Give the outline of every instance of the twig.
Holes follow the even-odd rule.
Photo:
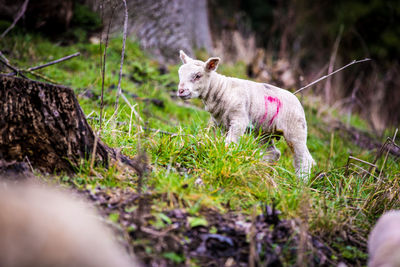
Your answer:
[[[0,39],[4,38],[4,37],[10,30],[14,28],[16,24],[19,20],[24,14],[26,10],[27,6],[29,2],[29,0],[25,0],[25,2],[23,3],[19,12],[15,18],[12,24],[1,34]]]
[[[377,153],[373,162],[373,164],[377,164],[376,163],[381,156],[382,156],[386,149],[386,151],[387,151],[396,157],[399,157],[398,153],[394,152],[396,151],[396,149],[400,150],[400,147],[389,137],[387,137],[387,138],[383,145],[382,145]],[[369,172],[372,172],[373,167],[372,166],[369,170]],[[396,137],[398,129],[397,128],[394,137]],[[392,144],[392,148],[388,147]]]
[[[9,63],[9,61],[0,50],[0,56],[5,62]]]
[[[359,169],[360,169],[371,176],[377,179],[379,178],[377,177],[371,173],[367,170],[363,168],[362,167],[357,165],[358,164],[351,163],[348,165],[352,165],[358,168]]]
[[[54,84],[56,84],[58,83],[44,75],[28,70],[23,70],[11,65],[9,61],[0,50],[0,62],[2,63],[12,70],[13,70],[13,72],[5,74],[6,75],[8,76],[19,75],[24,78],[28,79],[24,74],[23,76],[22,72],[26,72],[37,77],[45,80]]]
[[[387,150],[384,160],[384,163],[383,161],[382,166],[380,172],[378,176],[378,180],[380,180],[383,170],[386,164],[387,159],[391,149],[392,148],[388,147]],[[393,140],[395,140],[395,139],[397,135],[398,130],[397,128],[394,134]]]
[[[104,104],[103,100],[104,92],[105,72],[106,55],[108,44],[110,28],[111,28],[111,23],[113,19],[114,11],[114,9],[112,9],[111,17],[110,18],[107,31],[106,40],[102,61],[102,65],[101,69],[102,73],[101,97],[101,101],[99,119],[99,124],[100,124],[98,133],[99,134],[95,135],[95,140],[94,147],[92,155],[92,160],[90,166],[90,170],[92,171],[93,170],[94,160],[96,153],[97,143],[101,136],[102,124],[102,120]],[[101,41],[100,43],[100,48],[101,46]]]
[[[133,105],[131,105],[129,101],[123,93],[121,93],[121,97],[123,98],[126,103],[133,111],[137,120],[141,122],[142,123],[144,123],[138,112],[135,109],[135,108],[137,104]],[[140,127],[139,122],[137,126]]]
[[[395,144],[396,137],[398,132],[398,128],[396,128],[395,133],[393,137],[392,142]]]
[[[349,155],[346,165],[345,172],[345,174],[343,175],[347,176],[349,171],[349,166],[352,165],[358,166],[355,164],[350,163],[351,160],[357,161],[366,164],[370,166],[370,167],[369,171],[366,172],[371,173],[371,170],[374,168],[378,169],[377,165],[374,164],[376,163],[371,163]]]
[[[28,68],[26,71],[32,71],[47,67],[48,66],[52,65],[68,60],[72,58],[80,55],[80,52],[78,52],[73,54],[56,60],[46,63],[45,64],[34,67]],[[24,71],[26,70],[22,70]]]
[[[25,156],[25,159],[28,164],[30,168],[32,173],[34,173],[34,170],[28,157],[29,156]]]
[[[93,133],[95,138],[94,143],[93,151],[91,160],[90,165],[90,170],[92,174],[95,173],[93,169],[94,164],[95,160],[96,153],[97,147],[100,131],[100,129],[97,134],[94,131]]]
[[[54,80],[42,74],[31,71],[25,70],[19,70],[22,72],[26,72],[36,77],[47,81],[54,84],[56,84],[58,83]]]
[[[117,113],[118,108],[119,104],[119,98],[121,94],[121,88],[122,70],[124,61],[125,47],[127,35],[128,15],[128,10],[126,2],[126,0],[122,0],[125,10],[124,24],[123,33],[123,42],[121,56],[120,68],[119,73],[119,77],[117,91],[115,106],[115,112],[113,113]]]
[[[349,156],[349,159],[354,159],[352,160],[358,161],[362,163],[366,164],[373,167],[377,168],[377,167],[376,165],[366,161],[360,159],[352,156]]]
[[[92,114],[96,112],[93,110],[86,116],[86,119],[93,118],[95,117],[91,117]]]
[[[338,69],[331,73],[320,78],[305,86],[299,89],[292,94],[296,94],[309,87],[331,76],[352,65],[355,64],[364,62],[369,61],[372,59],[366,58],[365,59],[359,60],[354,60],[348,64],[344,66],[339,69]]]
[[[27,79],[29,79],[24,75],[23,75],[21,70],[14,66],[13,66],[5,61],[4,62],[3,58],[0,58],[0,62],[6,66],[10,69],[14,71],[17,75],[19,75],[24,78]]]
[[[321,76],[329,67],[329,62],[325,64],[320,70],[317,74],[312,77],[312,80],[316,79],[316,78]]]

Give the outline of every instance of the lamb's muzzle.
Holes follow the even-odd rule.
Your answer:
[[[312,167],[315,163],[306,145],[307,137],[307,126],[304,111],[297,97],[288,91],[268,84],[258,83],[251,81],[223,76],[216,72],[220,59],[213,57],[204,62],[190,58],[181,50],[180,57],[183,63],[179,70],[180,83],[178,89],[178,96],[184,99],[199,97],[203,101],[206,110],[210,112],[215,122],[227,129],[226,143],[236,142],[249,125],[253,125],[256,133],[269,134],[279,134],[283,135],[288,145],[294,154],[294,164],[297,176],[307,180]],[[279,158],[280,153],[271,142],[266,152],[266,160]]]

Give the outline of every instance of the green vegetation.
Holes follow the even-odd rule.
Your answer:
[[[123,99],[115,119],[117,124],[112,123],[122,41],[118,38],[111,40],[107,52],[104,98],[105,107],[101,137],[109,146],[121,148],[121,152],[132,157],[137,154],[139,145],[147,153],[152,168],[143,181],[143,191],[161,193],[167,196],[153,206],[156,217],[154,224],[161,229],[171,223],[162,211],[167,208],[184,208],[191,214],[190,221],[191,226],[207,225],[207,221],[198,213],[202,206],[213,207],[224,213],[229,209],[251,215],[253,205],[258,206],[257,212],[261,211],[261,204],[274,202],[284,218],[298,218],[307,223],[310,232],[320,237],[337,251],[339,257],[356,262],[365,262],[365,247],[356,244],[364,242],[370,227],[384,210],[400,207],[398,199],[400,166],[393,157],[381,157],[376,164],[380,170],[372,171],[372,176],[361,169],[369,169],[368,165],[355,161],[348,165],[348,155],[370,162],[374,160],[375,152],[364,150],[342,137],[339,131],[328,130],[330,125],[322,120],[328,113],[318,114],[319,106],[309,99],[304,99],[309,131],[308,145],[311,153],[318,164],[306,185],[295,178],[291,152],[282,138],[277,144],[282,153],[281,159],[276,164],[268,164],[262,161],[262,153],[265,147],[260,147],[251,135],[246,135],[238,143],[226,146],[220,129],[209,126],[209,114],[201,109],[201,101],[191,101],[189,105],[184,105],[183,101],[174,98],[178,81],[177,66],[169,66],[167,74],[160,74],[158,63],[141,51],[137,43],[127,42],[122,87],[128,100],[141,117],[136,117]],[[84,112],[93,128],[99,129],[101,83],[100,58],[102,53],[98,45],[82,44],[61,47],[37,35],[27,34],[10,36],[0,41],[2,50],[12,62],[21,68],[37,65],[80,51],[80,57],[40,70],[41,74],[74,89]],[[96,176],[90,171],[89,162],[84,162],[75,177],[58,176],[59,182],[89,190],[98,186],[105,188],[115,187],[137,189],[137,177],[116,166],[107,170],[100,166],[96,167]],[[244,63],[237,66],[221,66],[220,72],[245,78]],[[183,256],[170,252],[162,256],[178,263],[184,261]],[[362,126],[366,125],[359,118],[351,117],[350,122]],[[145,100],[150,98],[163,101],[164,107]],[[196,187],[195,180],[201,177],[205,185]],[[118,214],[110,214],[109,219],[114,222],[118,221]],[[355,240],[352,245],[348,245],[347,236]]]

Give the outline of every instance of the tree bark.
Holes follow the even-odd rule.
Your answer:
[[[128,33],[131,37],[136,36],[141,46],[152,54],[161,62],[179,62],[179,50],[182,49],[188,54],[193,56],[193,48],[204,49],[208,52],[212,52],[212,44],[211,35],[209,27],[207,0],[154,0],[150,1],[134,0],[129,0],[127,4],[129,16]],[[113,33],[120,32],[122,28],[124,16],[123,15],[124,9],[121,0],[108,1],[96,0],[85,0],[84,2],[94,11],[101,14],[101,4],[103,3],[104,11],[103,15],[104,25],[111,18],[112,8],[115,8],[111,31]]]
[[[53,85],[15,77],[0,75],[0,160],[23,162],[27,158],[33,167],[48,173],[64,171],[71,173],[75,172],[84,159],[91,158],[95,140],[95,136],[85,117],[72,89],[66,87]],[[120,161],[132,167],[137,171],[142,171],[142,168],[138,162],[118,153],[99,140],[96,151],[96,161],[108,168],[110,160]]]

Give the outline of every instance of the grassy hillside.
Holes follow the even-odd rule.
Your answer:
[[[133,42],[127,42],[125,62],[123,70],[122,88],[134,112],[123,99],[113,124],[113,116],[122,41],[119,37],[111,40],[108,48],[105,79],[103,123],[101,137],[109,146],[121,148],[121,152],[133,157],[141,150],[145,151],[152,169],[142,179],[142,192],[155,196],[150,207],[153,217],[150,224],[160,231],[170,225],[166,210],[178,209],[186,211],[201,225],[207,225],[207,220],[202,213],[202,209],[211,209],[220,213],[235,212],[249,218],[254,214],[261,214],[264,204],[274,205],[282,212],[281,218],[295,218],[303,228],[322,240],[332,251],[331,260],[335,262],[342,260],[355,265],[366,264],[366,240],[368,232],[379,215],[387,209],[400,208],[399,195],[400,167],[397,160],[389,155],[385,161],[385,153],[377,162],[378,169],[369,170],[370,165],[354,160],[348,165],[349,155],[372,163],[377,152],[362,149],[344,137],[340,130],[333,130],[332,121],[341,120],[340,113],[324,106],[315,98],[305,96],[302,100],[304,105],[309,129],[308,147],[318,165],[314,170],[308,183],[304,184],[295,177],[291,152],[282,138],[276,146],[282,151],[281,159],[275,165],[262,162],[262,153],[265,147],[259,146],[252,136],[246,135],[236,144],[225,146],[224,137],[219,128],[209,127],[210,114],[202,110],[202,103],[196,99],[185,103],[175,97],[178,80],[177,73],[178,66],[168,66],[166,72]],[[84,112],[93,128],[99,129],[101,82],[100,60],[102,52],[98,45],[80,43],[69,46],[60,46],[39,36],[29,34],[10,36],[0,41],[1,49],[11,62],[22,68],[37,65],[80,51],[80,57],[40,70],[42,74],[61,84],[74,89]],[[138,192],[138,176],[117,166],[107,170],[100,166],[95,167],[95,172],[90,171],[89,162],[83,162],[75,177],[59,175],[48,179],[89,192],[121,190]],[[245,64],[229,66],[222,63],[218,72],[237,77],[245,77]],[[196,261],[187,261],[184,254],[164,251],[163,257],[172,262],[196,265]],[[120,214],[111,212],[108,217],[128,232],[133,230],[124,224]],[[366,130],[365,123],[353,115],[349,121],[351,125]],[[144,245],[146,254],[156,253],[151,248]],[[200,187],[194,184],[199,177],[205,184]],[[294,258],[285,260],[289,265]],[[348,122],[346,116],[343,121]]]

